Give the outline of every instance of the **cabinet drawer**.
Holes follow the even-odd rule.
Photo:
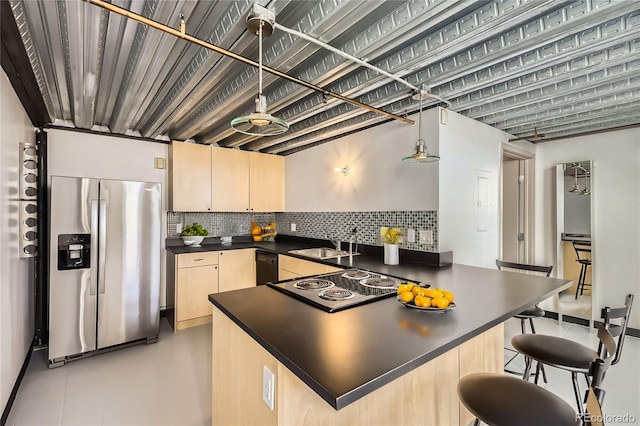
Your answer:
[[[214,251],[210,252],[205,252],[182,254],[178,254],[177,266],[180,270],[180,268],[196,267],[200,266],[217,265],[218,263],[218,251]]]

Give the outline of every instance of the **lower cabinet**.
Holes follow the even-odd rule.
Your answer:
[[[209,294],[251,287],[256,285],[255,267],[255,248],[180,254],[167,253],[167,318],[170,324],[175,331],[211,322],[212,306],[208,299]]]
[[[336,272],[343,269],[315,262],[284,255],[279,255],[278,260],[278,278],[280,281],[314,275]]]
[[[168,252],[167,259],[167,318],[174,331],[211,322],[212,305],[208,300],[208,295],[219,291],[218,281],[219,277],[218,271],[219,265],[218,251],[212,252],[189,253],[176,255]]]
[[[256,276],[255,249],[241,249],[222,251],[219,252],[219,291],[221,292],[246,288],[252,287],[256,286]]]

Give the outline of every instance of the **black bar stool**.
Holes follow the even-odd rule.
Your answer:
[[[588,384],[592,360],[602,355],[604,348],[602,341],[599,345],[597,352],[586,346],[568,339],[552,336],[527,334],[516,336],[512,339],[512,346],[526,357],[526,365],[523,379],[528,380],[532,359],[537,361],[536,375],[538,374],[540,365],[545,364],[571,372],[574,392],[578,409],[582,410],[577,374],[583,374]],[[603,327],[613,336],[618,339],[612,364],[616,364],[620,359],[630,313],[633,302],[634,296],[630,294],[625,297],[625,307],[613,309],[606,306],[602,311]],[[612,324],[611,320],[620,320],[620,324]]]
[[[503,268],[521,271],[527,271],[541,273],[543,273],[549,278],[554,266],[544,266],[516,263],[496,260],[496,264],[499,270],[502,270]],[[520,319],[522,334],[526,334],[526,329],[525,325],[527,320],[529,322],[532,334],[536,333],[533,319],[535,318],[544,317],[545,312],[536,305],[521,312],[514,317]],[[505,365],[505,371],[512,374],[521,375],[523,373],[507,369],[507,367],[516,357],[518,354],[517,352]],[[543,381],[547,383],[546,374],[543,366],[542,369]],[[536,375],[535,382],[537,385],[538,378]]]
[[[577,257],[576,261],[580,263],[581,267],[578,283],[576,290],[575,299],[577,299],[579,292],[582,296],[584,291],[585,286],[591,287],[592,283],[586,283],[587,268],[591,266],[591,241],[573,241],[572,243]]]
[[[463,377],[458,384],[458,394],[462,403],[476,418],[474,425],[478,426],[481,421],[491,426],[530,426],[553,425],[581,425],[585,417],[581,415],[585,410],[580,410],[578,414],[568,403],[549,391],[527,381],[503,374],[487,373],[475,373]],[[592,378],[589,389],[585,396],[586,410],[590,418],[597,419],[602,418],[602,405],[604,393],[600,386],[605,373],[611,362],[616,351],[615,339],[603,325],[599,325],[598,337],[606,351],[603,358],[592,360],[589,370]]]

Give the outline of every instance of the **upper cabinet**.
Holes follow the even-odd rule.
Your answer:
[[[256,212],[280,212],[285,210],[285,188],[284,157],[280,156],[253,152],[250,152],[250,210]]]
[[[182,142],[172,142],[170,153],[170,210],[175,211],[204,212],[210,211],[223,212],[275,212],[284,211],[284,157],[261,153]]]
[[[193,212],[204,211],[211,211],[211,194],[212,186],[210,146],[183,142],[173,142],[169,153],[170,187],[169,203],[171,211],[189,211]]]
[[[212,193],[211,191],[212,210],[219,212],[240,212],[249,211],[250,199],[250,169],[249,152],[240,150],[217,147],[211,147]]]

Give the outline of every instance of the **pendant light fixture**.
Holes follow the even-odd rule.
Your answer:
[[[263,35],[269,36],[273,31],[273,24],[268,19],[259,14],[250,14],[247,19],[247,27],[258,36],[259,42],[259,92],[255,100],[255,112],[247,116],[241,116],[236,118],[231,121],[231,125],[233,129],[240,133],[253,136],[271,136],[280,134],[286,132],[289,128],[289,124],[285,121],[266,113],[266,98],[263,94],[262,73],[263,75],[262,62],[262,41]]]
[[[567,192],[574,193],[582,193],[582,192],[578,183],[578,178],[577,173],[579,166],[580,165],[576,165],[575,167],[574,165],[574,183],[572,189],[571,189]]]
[[[589,172],[585,171],[585,189],[580,193],[583,195],[590,195],[589,184]]]
[[[430,94],[422,85],[420,90],[415,92],[411,99],[420,100],[420,105],[418,121],[418,139],[416,142],[416,152],[409,156],[402,158],[402,161],[408,163],[427,163],[439,161],[439,156],[429,154],[426,150],[426,143],[421,136],[422,107],[424,98],[425,99],[432,96]]]

